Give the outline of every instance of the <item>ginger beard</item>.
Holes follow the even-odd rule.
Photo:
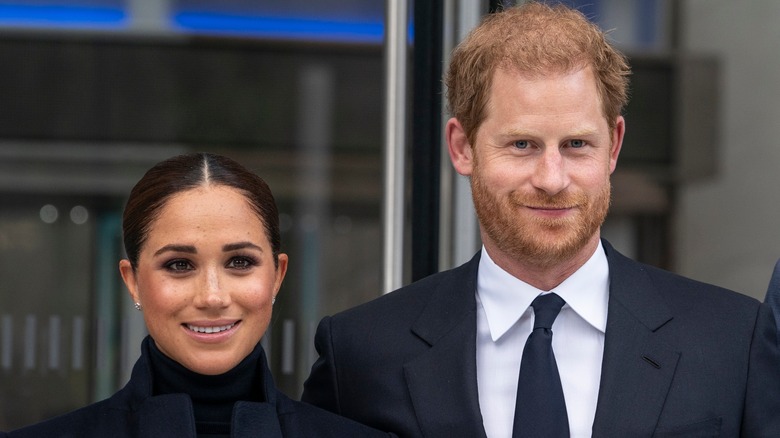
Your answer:
[[[599,230],[605,219],[610,205],[611,189],[609,174],[605,175],[606,181],[593,197],[581,191],[575,192],[565,191],[551,196],[539,190],[532,193],[523,193],[517,190],[504,197],[492,192],[483,179],[478,161],[475,156],[473,172],[471,176],[472,197],[481,226],[482,231],[498,249],[516,261],[542,268],[550,267],[569,260],[577,254]],[[576,206],[576,213],[562,218],[545,218],[534,215],[525,210],[525,206],[559,208]]]

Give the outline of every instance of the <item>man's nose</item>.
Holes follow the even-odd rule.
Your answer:
[[[537,160],[532,177],[532,185],[550,195],[554,195],[564,190],[569,185],[569,178],[566,169],[566,164],[559,147],[545,147],[537,158]]]

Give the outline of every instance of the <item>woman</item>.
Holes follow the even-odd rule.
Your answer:
[[[209,154],[191,154],[169,158],[150,169],[132,190],[123,215],[123,235],[127,259],[119,261],[120,273],[138,310],[142,311],[149,334],[142,344],[142,353],[126,386],[108,399],[42,423],[9,433],[10,437],[72,436],[77,437],[282,437],[359,437],[388,436],[310,405],[290,400],[275,388],[260,341],[270,322],[272,307],[287,269],[288,255],[281,253],[278,214],[273,195],[263,180],[228,158]]]

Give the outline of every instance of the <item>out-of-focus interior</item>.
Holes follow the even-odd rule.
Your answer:
[[[412,97],[426,76],[419,58],[425,40],[439,45],[444,66],[449,48],[498,2],[469,0],[409,2],[407,141],[386,145],[387,10],[393,1],[337,0],[71,0],[0,1],[0,430],[13,429],[112,395],[127,379],[146,329],[122,286],[117,267],[122,254],[121,214],[128,191],[150,165],[172,155],[193,150],[228,154],[267,180],[280,206],[283,250],[289,254],[291,265],[264,342],[278,387],[297,398],[316,354],[311,340],[320,318],[374,298],[383,293],[387,147],[406,151],[402,259],[403,283],[461,262],[479,248],[466,181],[453,175],[439,142],[422,143],[413,135],[423,122],[434,134],[446,118],[441,101],[421,108]],[[613,207],[602,234],[622,251],[642,261],[761,298],[775,261],[780,257],[780,234],[772,230],[780,219],[773,192],[780,182],[780,148],[774,147],[780,58],[774,49],[780,3],[715,0],[568,0],[607,30],[617,45],[629,55],[634,69],[624,147],[615,177]],[[430,151],[434,165],[415,170],[421,150]],[[414,221],[423,214],[436,220],[427,225]],[[417,263],[423,252],[433,263]]]

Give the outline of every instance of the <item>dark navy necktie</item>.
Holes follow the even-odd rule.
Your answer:
[[[518,386],[513,431],[513,438],[569,437],[568,417],[561,382],[552,348],[552,332],[551,328],[565,301],[554,293],[539,296],[532,302],[535,318],[533,330],[527,341],[523,351]]]

